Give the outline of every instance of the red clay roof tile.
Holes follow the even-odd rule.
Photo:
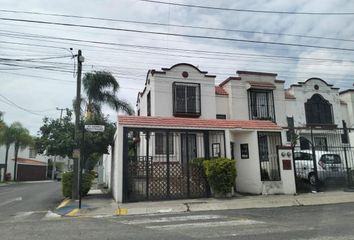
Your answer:
[[[292,94],[287,91],[284,92],[285,98],[286,99],[296,99],[296,97]]]
[[[270,121],[260,120],[235,120],[213,119],[200,119],[186,118],[164,117],[157,117],[135,116],[118,116],[118,125],[129,126],[152,127],[168,127],[175,128],[173,127],[181,128],[186,127],[191,128],[214,129],[233,129],[237,128],[244,129],[253,129],[276,130],[281,130],[282,128],[274,123]]]
[[[224,88],[219,86],[215,86],[215,94],[220,95],[228,95],[228,94]]]
[[[21,158],[17,158],[17,163],[20,164],[33,165],[46,166],[47,164],[48,163],[36,160],[30,159]],[[13,159],[12,159],[13,161],[15,160]]]

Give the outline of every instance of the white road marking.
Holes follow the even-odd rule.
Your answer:
[[[168,230],[184,228],[192,228],[211,227],[215,227],[234,226],[239,226],[250,225],[263,224],[264,222],[246,219],[242,219],[240,220],[223,221],[215,222],[203,222],[187,223],[175,224],[171,225],[151,226],[146,226],[146,228],[153,229],[168,229]]]
[[[35,212],[31,211],[28,211],[30,212],[20,212],[16,213],[16,216],[15,214],[14,219],[22,219],[27,217],[33,214]]]
[[[4,206],[10,203],[18,201],[22,201],[22,197],[18,197],[16,198],[10,199],[4,202],[0,203],[0,207]]]
[[[44,217],[41,219],[50,218],[59,218],[62,216],[51,211],[48,211]]]
[[[155,219],[153,218],[142,219],[132,220],[123,221],[122,223],[127,224],[134,225],[138,224],[155,223],[161,223],[177,221],[181,221],[198,220],[203,220],[216,219],[225,218],[224,216],[218,215],[193,215],[191,216],[183,216],[167,217],[163,217]]]

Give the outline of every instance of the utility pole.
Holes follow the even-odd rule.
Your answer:
[[[55,180],[56,166],[56,161],[57,155],[55,155],[53,160],[52,169],[52,176],[51,174],[52,180]],[[56,110],[60,111],[60,116],[59,123],[61,123],[62,117],[62,115],[63,111],[67,109],[68,108],[60,108],[56,107]]]
[[[78,68],[77,73],[77,86],[76,91],[75,112],[75,132],[76,148],[79,148],[80,138],[80,129],[79,125],[80,121],[80,117],[81,95],[81,82],[82,66],[82,62],[84,62],[84,58],[82,54],[81,50],[78,50],[77,59]],[[79,158],[74,158],[73,174],[72,195],[72,199],[78,199],[79,195],[79,188],[78,190],[79,184],[79,159],[81,159],[81,155]]]

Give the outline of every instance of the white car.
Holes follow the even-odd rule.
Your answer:
[[[338,153],[326,151],[315,151],[315,155],[317,164],[317,168],[318,178],[321,182],[325,182],[326,180],[333,179],[341,179],[346,177],[346,169],[340,156]],[[309,180],[310,184],[315,184],[315,177],[313,160],[312,155],[312,150],[300,150],[298,151],[294,151],[294,156],[296,172],[297,176],[303,179]]]

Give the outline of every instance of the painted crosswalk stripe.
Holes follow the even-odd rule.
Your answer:
[[[210,222],[199,222],[187,223],[173,224],[153,226],[146,226],[146,228],[151,229],[167,229],[172,230],[170,229],[187,228],[200,228],[215,227],[234,226],[253,225],[265,223],[264,222],[246,219],[241,219],[239,220],[224,221],[214,222],[216,221]]]
[[[4,202],[0,203],[0,207],[4,206],[11,203],[19,201],[22,201],[22,197],[18,197],[16,198],[10,199]]]
[[[16,216],[15,214],[14,219],[23,219],[33,214],[34,212],[32,211],[28,211],[30,212],[20,212],[16,213]]]
[[[142,224],[151,223],[157,223],[176,222],[189,221],[204,220],[208,220],[225,218],[224,216],[218,215],[193,215],[189,216],[180,216],[168,217],[164,217],[153,219],[154,218],[141,219],[124,221],[121,223],[132,225]]]

